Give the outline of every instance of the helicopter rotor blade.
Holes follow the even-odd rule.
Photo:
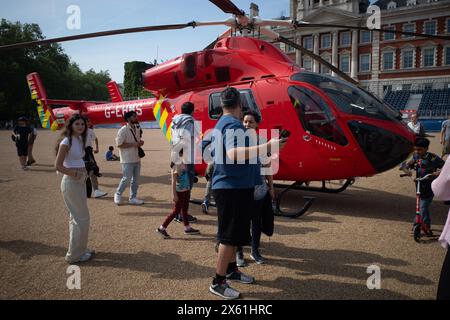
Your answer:
[[[181,24],[166,25],[150,26],[133,28],[121,29],[99,32],[90,33],[70,36],[34,41],[20,43],[0,46],[0,50],[11,49],[25,48],[40,45],[50,44],[60,42],[72,41],[76,40],[93,38],[116,35],[134,33],[153,31],[171,30],[175,30],[182,29],[189,27],[194,27],[196,26],[195,22],[189,22],[191,23]]]
[[[235,15],[236,16],[244,16],[245,14],[245,12],[237,7],[231,0],[208,0],[222,10],[223,12]]]
[[[192,27],[192,28],[206,26],[210,26],[223,25],[231,27],[235,25],[234,19],[230,19],[225,21],[209,22],[198,22],[194,21],[184,24],[163,25],[121,29],[99,32],[90,33],[70,36],[26,42],[6,45],[0,46],[0,51],[10,49],[17,49],[26,48],[39,45],[43,45],[62,42],[101,37],[125,34],[145,32],[155,31],[176,30]]]
[[[318,55],[317,55],[301,46],[294,42],[286,38],[280,36],[278,39],[279,42],[282,42],[289,45],[294,48],[300,50],[303,54],[308,55],[308,56],[322,64],[345,80],[353,84],[357,85],[360,83],[359,82],[352,78],[344,72],[339,69]]]
[[[351,26],[335,24],[323,24],[311,23],[300,21],[302,22],[295,22],[294,26],[298,28],[301,27],[323,27],[342,28],[359,30],[368,31],[375,31],[400,34],[412,36],[429,38],[433,39],[437,39],[450,40],[450,36],[434,35],[421,33],[401,31],[384,29],[372,28],[365,27],[359,26]]]
[[[263,27],[270,26],[286,27],[301,28],[322,28],[326,27],[330,28],[349,29],[368,31],[375,31],[382,32],[399,34],[411,36],[429,38],[433,39],[437,39],[450,40],[450,36],[440,35],[433,35],[420,33],[401,31],[385,29],[373,28],[364,27],[360,26],[354,26],[335,24],[329,24],[311,23],[304,21],[277,20],[276,20],[261,20],[257,22],[259,26]]]
[[[339,69],[321,57],[308,50],[294,42],[288,39],[281,36],[277,33],[269,29],[265,28],[261,28],[260,32],[265,35],[271,38],[272,40],[284,43],[300,51],[304,54],[319,62],[334,72],[342,78],[347,81],[353,84],[358,85],[359,83],[344,72]]]

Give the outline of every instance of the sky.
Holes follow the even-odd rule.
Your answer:
[[[153,25],[187,23],[191,21],[222,21],[227,19],[231,16],[224,13],[217,7],[207,0],[68,0],[0,0],[0,17],[15,22],[39,24],[46,38],[50,38],[115,29],[138,27]],[[91,69],[98,71],[104,70],[109,72],[112,79],[119,83],[123,83],[124,63],[130,61],[138,61],[153,62],[154,58],[159,61],[171,59],[188,52],[200,51],[226,30],[225,26],[193,28],[123,35],[61,43],[65,51],[80,67],[84,71]],[[278,17],[282,15],[289,16],[289,0],[252,0],[260,7],[260,17],[268,19]],[[72,4],[80,7],[80,30],[71,30],[66,26],[71,15],[67,10]],[[232,0],[236,5],[248,14],[251,0]]]

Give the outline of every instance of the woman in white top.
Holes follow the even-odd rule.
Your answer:
[[[69,226],[70,234],[69,247],[65,259],[69,263],[85,262],[93,258],[94,252],[87,248],[90,220],[90,216],[87,204],[86,183],[87,174],[84,161],[87,127],[87,120],[78,114],[75,114],[68,120],[61,136],[61,140],[57,147],[58,149],[55,164],[56,170],[64,175],[61,184],[61,190],[65,204],[69,212],[70,216]]]

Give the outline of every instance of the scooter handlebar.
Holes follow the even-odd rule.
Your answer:
[[[425,176],[421,178],[416,178],[415,181],[423,181],[427,179],[432,176],[434,175],[431,173],[429,174],[428,174]]]

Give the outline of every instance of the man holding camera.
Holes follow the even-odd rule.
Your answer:
[[[121,165],[122,163],[123,176],[114,197],[115,204],[120,205],[122,200],[122,195],[129,183],[131,184],[130,191],[130,195],[128,203],[134,205],[140,205],[144,204],[144,201],[137,198],[141,165],[139,148],[144,145],[144,141],[142,139],[142,131],[140,128],[136,112],[134,111],[130,111],[124,114],[124,118],[127,123],[118,132],[116,139],[116,144],[119,149],[119,154]]]
[[[255,279],[248,275],[244,274],[238,269],[236,261],[236,250],[238,246],[248,245],[250,241],[250,222],[254,200],[254,186],[261,184],[261,168],[255,158],[260,154],[266,154],[278,146],[282,149],[287,139],[272,139],[267,143],[259,145],[249,139],[238,139],[239,134],[245,134],[246,130],[241,121],[242,117],[242,108],[239,91],[235,88],[229,86],[221,94],[223,115],[215,126],[211,142],[215,165],[212,180],[212,188],[217,207],[218,223],[217,239],[219,244],[216,268],[216,274],[209,289],[210,292],[225,299],[236,299],[240,297],[240,293],[228,285],[227,281],[235,281],[247,284],[253,283]]]

